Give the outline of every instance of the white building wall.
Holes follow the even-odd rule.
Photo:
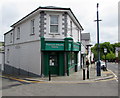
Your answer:
[[[13,44],[13,35],[14,31],[12,30],[8,32],[5,36],[5,45],[9,45]],[[12,32],[12,36],[11,35]],[[12,39],[10,38],[12,37]]]
[[[40,22],[39,17],[41,15],[37,14],[36,15],[30,18],[21,24],[17,25],[12,31],[7,33],[6,35],[5,33],[5,64],[9,65],[16,68],[20,68],[25,70],[36,74],[41,75],[41,60],[40,43],[40,39],[39,34],[40,36],[39,29],[39,20]],[[31,20],[34,19],[35,19],[35,33],[34,35],[30,35],[31,33]],[[20,27],[20,39],[17,39],[17,27]],[[10,36],[12,36],[9,34],[14,33],[12,34],[13,36],[13,40],[11,44],[10,40]],[[7,54],[8,52],[7,52],[9,48],[9,54]]]
[[[85,46],[90,44],[90,40],[86,41],[87,40],[82,40],[82,44]]]
[[[0,71],[3,71],[4,69],[4,52],[0,52]]]
[[[68,37],[72,37],[74,41],[74,42],[78,42],[80,39],[80,31],[76,25],[75,24],[73,20],[68,16],[67,17],[68,21],[67,19],[68,26],[67,31],[68,29],[67,36]],[[71,34],[71,30],[70,21],[72,21],[72,36]]]
[[[81,62],[81,52],[79,52],[78,55],[78,70],[80,70]]]
[[[74,21],[69,17],[71,16],[67,16],[67,23],[68,27],[67,28],[68,32],[67,33],[67,37],[72,37],[74,42],[80,42],[80,39],[81,37],[80,34],[81,36],[80,32],[81,34],[80,29],[77,29],[79,28],[75,25]],[[78,54],[78,70],[80,70],[81,62],[81,50]],[[71,28],[70,23],[72,20],[72,36],[71,33]]]
[[[82,43],[81,45],[81,54],[86,54],[87,52],[85,47]]]
[[[10,65],[16,68],[24,69],[25,70],[36,74],[41,75],[41,68],[40,63],[41,65],[41,61],[40,57],[41,59],[40,45],[40,41],[35,41],[35,42],[20,44],[10,46],[6,46],[5,51],[6,55],[5,53],[6,59],[5,57],[5,63],[8,65]],[[7,49],[9,49],[9,56],[7,54]],[[8,64],[7,60],[8,59],[9,63]],[[7,57],[8,56],[8,57],[10,58],[7,58]]]
[[[40,39],[39,36],[40,35],[39,30],[39,24],[40,18],[39,20],[40,15],[38,14],[34,15],[36,16],[30,18],[23,23],[16,26],[15,28],[14,41],[15,45],[17,43],[21,43],[30,41],[39,40]],[[32,31],[31,28],[31,20],[34,19],[35,21],[34,25],[35,23],[35,35],[30,35]],[[17,28],[20,27],[20,39],[17,39]]]

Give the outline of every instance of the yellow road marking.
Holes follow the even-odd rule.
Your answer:
[[[33,81],[27,80],[15,78],[7,76],[0,76],[1,77],[3,77],[15,80],[22,82],[31,83],[65,83],[69,84],[76,83],[88,83],[101,82],[113,80],[116,80],[116,77],[110,78],[110,79],[96,80],[89,80],[85,81],[87,80],[79,81],[37,81],[39,80]],[[107,73],[112,73],[111,69],[109,72],[104,72]]]
[[[95,80],[87,81],[71,81],[73,82],[69,81],[47,81],[43,82],[39,81],[35,83],[57,83],[55,84],[64,83],[70,84],[83,83],[90,83],[99,82],[103,82],[107,81],[116,80],[115,78],[111,78],[111,79],[102,80],[98,80],[94,81]]]
[[[31,81],[27,80],[29,81],[22,79],[21,79],[10,77],[4,76],[0,76],[1,77],[9,78],[10,79],[22,82],[31,83],[43,82],[45,81]]]
[[[112,73],[108,71],[104,71],[106,72],[102,72],[105,73]]]

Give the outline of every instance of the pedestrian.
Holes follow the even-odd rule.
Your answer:
[[[87,58],[86,63],[87,69],[89,66],[89,60]]]
[[[89,79],[89,60],[87,58],[86,62],[87,70],[87,79]]]

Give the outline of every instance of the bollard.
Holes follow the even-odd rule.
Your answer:
[[[49,81],[51,81],[51,74],[49,70]]]
[[[87,69],[87,79],[89,79],[89,69]]]
[[[83,80],[85,80],[85,69],[83,67]]]

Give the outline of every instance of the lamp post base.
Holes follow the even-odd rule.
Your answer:
[[[97,69],[97,76],[101,76],[101,68],[100,64],[101,66],[100,61],[97,61],[97,65],[96,63]]]

